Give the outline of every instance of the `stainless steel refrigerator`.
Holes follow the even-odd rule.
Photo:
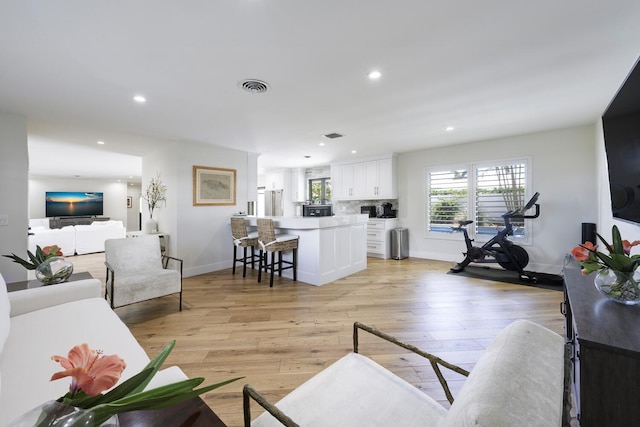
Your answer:
[[[283,216],[283,190],[265,190],[265,216]]]

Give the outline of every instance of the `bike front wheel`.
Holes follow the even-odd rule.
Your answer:
[[[498,264],[502,267],[507,270],[514,271],[519,271],[523,269],[528,264],[529,260],[528,254],[525,249],[519,246],[515,245],[511,245],[509,248],[511,253],[517,264],[515,265],[504,255],[500,257],[502,259],[498,259]]]

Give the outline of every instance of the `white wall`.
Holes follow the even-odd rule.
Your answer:
[[[142,167],[143,171],[142,188],[146,188],[151,178],[155,177],[157,171],[161,172],[161,178],[167,187],[167,206],[159,208],[157,219],[160,232],[169,233],[169,247],[170,255],[184,259],[184,276],[186,277],[231,267],[232,245],[229,219],[233,213],[246,210],[248,200],[254,200],[257,186],[257,154],[191,142],[178,142],[167,148],[143,157]],[[193,176],[192,171],[194,165],[236,169],[236,204],[232,206],[193,206]],[[148,217],[146,206],[143,210],[143,219]]]
[[[0,114],[0,215],[6,215],[8,219],[8,225],[0,226],[0,255],[15,253],[20,256],[26,256],[27,248],[28,218],[28,160],[27,127],[26,117],[6,114]],[[27,279],[27,270],[5,257],[0,257],[0,270],[6,282],[13,282]]]
[[[399,175],[399,217],[401,225],[409,229],[409,256],[455,262],[463,260],[464,243],[461,234],[446,235],[441,238],[425,238],[426,203],[425,198],[425,169],[434,166],[449,166],[474,162],[526,157],[531,159],[531,193],[540,192],[539,203],[541,207],[540,217],[532,221],[532,246],[524,246],[531,258],[526,270],[559,274],[566,254],[581,240],[581,222],[596,222],[598,214],[597,176],[596,169],[594,124],[578,127],[439,148],[402,154],[398,158]]]
[[[122,221],[125,226],[127,225],[127,210],[126,206],[127,188],[127,183],[112,182],[99,180],[80,179],[47,178],[31,177],[29,180],[29,218],[45,218],[45,193],[48,191],[68,191],[91,192],[104,192],[104,197],[103,216],[116,220]]]

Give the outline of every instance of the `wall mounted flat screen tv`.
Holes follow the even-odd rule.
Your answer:
[[[92,216],[99,216],[103,215],[103,192],[46,192],[45,197],[45,205],[46,217]]]
[[[640,66],[637,62],[602,117],[606,155],[607,159],[613,218],[619,219],[636,223],[640,223]]]

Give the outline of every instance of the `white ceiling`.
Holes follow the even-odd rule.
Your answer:
[[[36,1],[0,0],[0,112],[22,114],[28,118],[30,173],[37,175],[138,179],[141,173],[141,155],[171,142],[194,141],[261,153],[261,167],[293,167],[323,165],[347,158],[413,150],[596,122],[640,54],[640,3],[636,0],[445,1],[405,0],[388,1],[372,0],[211,0],[167,1],[80,0]],[[271,86],[265,94],[251,94],[239,89],[239,81],[249,78],[264,80]],[[375,68],[383,73],[378,81],[370,81],[366,75]],[[144,94],[149,101],[143,106],[132,101],[134,94]],[[345,137],[329,141],[321,135],[334,131]]]

